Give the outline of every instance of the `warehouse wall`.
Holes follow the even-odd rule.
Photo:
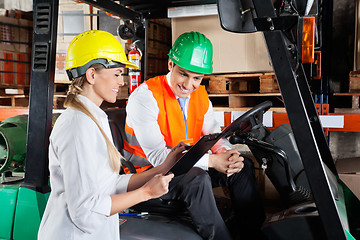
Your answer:
[[[355,22],[360,22],[360,0],[334,0],[333,13],[333,32],[331,55],[331,81],[334,92],[349,92],[349,72],[355,70],[360,70],[360,61],[355,59],[360,59],[360,45],[356,47],[354,43],[359,42],[360,38],[360,24],[358,24],[357,36],[355,36]],[[344,132],[330,132],[329,145],[334,160],[343,158],[360,157],[360,133]],[[346,98],[336,98],[336,101],[329,102],[334,108],[341,107],[351,107],[351,102]],[[356,12],[358,13],[356,17]]]
[[[31,0],[0,0],[0,8],[9,9],[16,9],[24,11],[32,11],[33,9],[33,1]]]
[[[360,133],[352,132],[330,132],[330,137],[329,144],[330,150],[332,154],[334,160],[346,158],[360,157]]]
[[[348,92],[348,86],[349,72],[353,70],[354,58],[354,50],[355,28],[355,2],[360,0],[334,0],[333,11],[333,28],[332,35],[331,63],[330,78],[334,92]]]

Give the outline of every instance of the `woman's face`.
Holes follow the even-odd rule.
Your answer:
[[[99,106],[101,105],[102,101],[106,101],[110,103],[115,103],[117,98],[117,94],[120,87],[124,86],[124,83],[122,74],[124,70],[124,68],[111,68],[109,69],[103,69],[99,71],[96,71],[94,75],[93,94],[93,101]]]

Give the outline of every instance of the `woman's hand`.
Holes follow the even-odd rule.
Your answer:
[[[148,196],[148,199],[156,198],[160,197],[168,192],[168,187],[169,183],[172,179],[174,176],[174,174],[169,174],[165,176],[161,174],[157,174],[141,187],[146,195]]]
[[[112,204],[110,214],[112,215],[130,207],[141,202],[146,201],[150,199],[159,197],[167,193],[168,189],[169,183],[174,176],[174,174],[169,174],[165,176],[163,174],[151,175],[147,174],[150,170],[145,172],[132,175],[130,179],[128,187],[128,192],[119,194],[111,195]],[[142,187],[138,187],[139,183]],[[130,190],[129,188],[130,184]]]
[[[186,144],[182,142],[179,142],[176,146],[172,148],[170,152],[167,156],[166,160],[161,164],[163,174],[167,173],[171,168],[184,154]]]
[[[158,175],[161,176],[165,175],[178,160],[183,154],[186,145],[182,142],[181,142],[175,146],[170,152],[164,162],[158,166],[155,167],[143,172],[135,174],[132,175],[128,184],[128,188],[127,189],[128,191],[132,191],[146,185],[147,184],[154,178],[160,178],[156,176]]]

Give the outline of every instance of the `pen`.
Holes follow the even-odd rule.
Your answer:
[[[139,216],[146,215],[149,213],[147,212],[140,212],[138,213],[122,213],[124,214],[119,213],[119,216]]]

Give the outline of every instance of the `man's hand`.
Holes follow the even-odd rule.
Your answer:
[[[240,154],[236,149],[226,150],[225,148],[221,148],[216,154],[211,154],[209,157],[209,168],[214,168],[218,171],[227,175],[227,177],[231,176],[232,174],[240,172],[244,165],[243,160],[244,162],[244,158],[240,156]]]
[[[176,146],[172,148],[165,161],[161,164],[162,170],[161,172],[164,174],[168,172],[171,168],[184,154],[186,144],[182,142],[179,142]]]

